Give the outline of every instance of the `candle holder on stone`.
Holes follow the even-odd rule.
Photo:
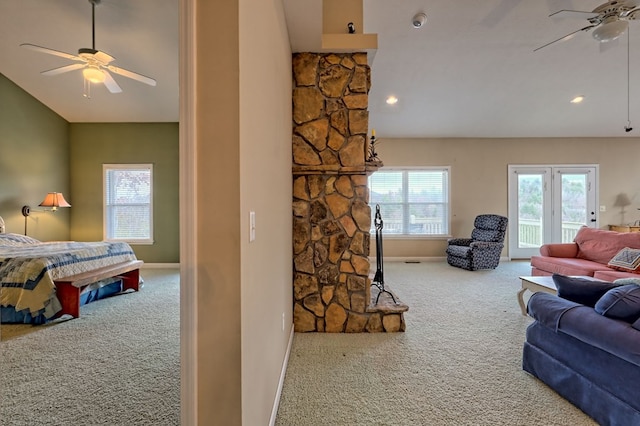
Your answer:
[[[375,134],[372,134],[368,147],[367,152],[367,157],[366,162],[369,163],[381,163],[381,160],[380,160],[376,151],[376,144],[379,142],[377,138],[376,140]]]

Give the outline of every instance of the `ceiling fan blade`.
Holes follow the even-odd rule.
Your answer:
[[[582,19],[588,19],[596,17],[600,14],[588,11],[581,11],[564,9],[555,12],[549,15],[549,17],[562,18],[570,18],[570,17]]]
[[[120,93],[123,91],[107,70],[103,69],[102,72],[104,73],[105,77],[104,84],[108,90],[112,93]]]
[[[557,42],[564,41],[568,40],[574,37],[577,33],[582,31],[586,31],[596,26],[597,25],[591,25],[577,30],[562,37],[548,43],[535,49],[534,48],[534,52]]]
[[[626,18],[629,20],[636,20],[640,18],[640,8],[637,8],[627,13]]]
[[[156,86],[157,82],[153,79],[149,77],[121,68],[110,65],[105,67],[116,74],[124,76],[152,86]]]
[[[84,61],[82,58],[68,53],[55,50],[27,43],[20,44],[20,46],[25,48],[43,53],[54,55],[73,60],[80,61]]]
[[[115,58],[110,55],[106,53],[101,51],[97,51],[94,55],[95,60],[96,59],[104,65],[106,65],[115,60]]]
[[[71,71],[82,68],[86,65],[85,64],[79,63],[74,63],[76,64],[72,64],[48,70],[41,72],[42,75],[50,76],[59,74]]]

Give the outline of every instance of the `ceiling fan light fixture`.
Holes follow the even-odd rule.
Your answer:
[[[593,38],[601,42],[607,42],[615,40],[619,37],[627,30],[628,26],[628,21],[624,20],[620,20],[615,17],[604,23],[598,27],[593,31]]]
[[[103,71],[96,67],[85,67],[82,72],[85,79],[90,82],[95,84],[104,82],[106,77]]]

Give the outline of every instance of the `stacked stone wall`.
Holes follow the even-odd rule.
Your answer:
[[[370,71],[365,53],[336,54],[301,53],[293,55],[293,212],[294,326],[296,332],[336,332],[397,331],[405,329],[401,314],[394,313],[388,318],[380,311],[371,312],[369,247],[370,243],[371,211],[368,201],[367,176],[370,171],[365,162],[368,127],[368,93],[370,86]]]

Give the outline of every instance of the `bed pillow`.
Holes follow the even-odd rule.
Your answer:
[[[28,236],[19,234],[9,233],[0,234],[0,246],[20,246],[40,243],[40,241]]]
[[[640,268],[640,249],[636,249],[625,247],[618,252],[608,263],[607,266],[613,269],[626,272],[640,273],[639,266]]]
[[[592,279],[566,276],[558,274],[554,274],[552,278],[557,289],[557,295],[562,298],[591,307],[594,307],[603,295],[612,289],[621,285],[605,281],[601,281]]]
[[[632,324],[640,318],[640,286],[633,284],[629,284],[608,290],[594,306],[595,311],[604,316],[625,321]]]

